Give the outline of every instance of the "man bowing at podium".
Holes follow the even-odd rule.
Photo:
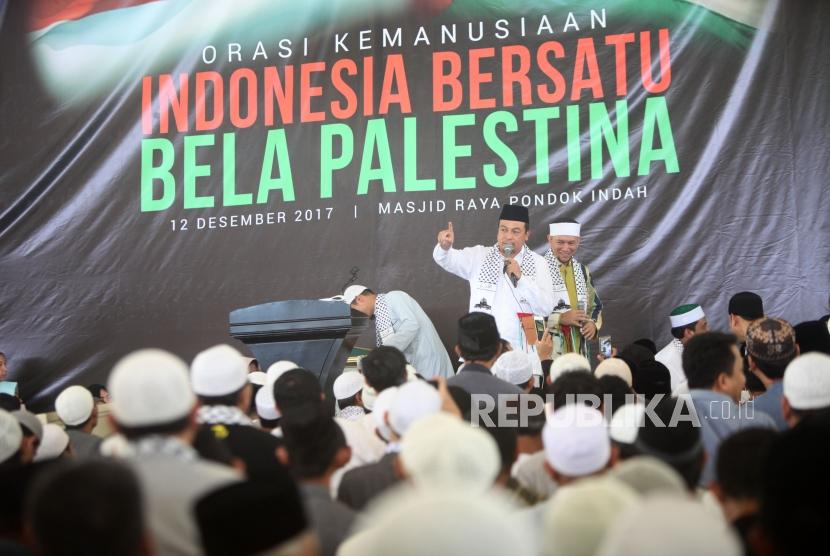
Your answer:
[[[450,359],[431,321],[416,300],[403,291],[391,291],[384,293],[377,293],[361,285],[351,285],[345,291],[341,299],[352,308],[374,319],[375,323],[377,345],[394,347],[400,350],[408,363],[415,367],[417,372],[428,379],[440,376],[447,378],[455,375]]]

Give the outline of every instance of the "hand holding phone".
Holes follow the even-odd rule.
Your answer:
[[[600,354],[606,359],[613,357],[613,350],[611,342],[611,336],[600,336],[599,339]]]

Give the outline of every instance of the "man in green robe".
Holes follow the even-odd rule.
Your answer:
[[[602,303],[595,289],[588,267],[573,258],[580,244],[580,224],[572,220],[565,220],[550,224],[548,238],[550,249],[545,253],[544,258],[548,265],[552,281],[554,308],[548,319],[547,327],[553,337],[554,358],[564,353],[580,353],[588,357],[587,341],[594,339],[602,325]]]

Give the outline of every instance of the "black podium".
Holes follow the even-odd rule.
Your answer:
[[[329,404],[333,406],[332,383],[342,371],[358,338],[367,327],[369,319],[364,314],[351,310],[349,306],[341,301],[323,300],[286,300],[233,310],[229,315],[230,335],[246,344],[265,371],[273,363],[280,360],[290,360],[314,373],[325,391]]]

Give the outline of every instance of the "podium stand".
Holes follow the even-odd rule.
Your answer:
[[[229,314],[230,335],[246,344],[265,371],[273,363],[280,360],[291,360],[316,375],[325,393],[328,404],[333,407],[334,401],[332,390],[333,382],[342,371],[357,340],[368,325],[369,318],[363,314],[353,310],[346,304],[340,301],[322,300],[288,300],[263,304],[234,310]]]

